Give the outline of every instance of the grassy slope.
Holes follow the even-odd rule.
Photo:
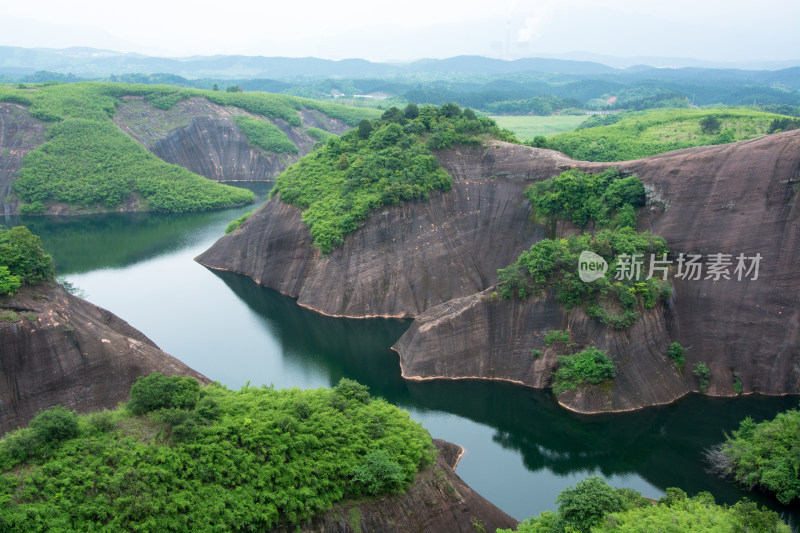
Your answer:
[[[539,116],[525,115],[527,116],[490,116],[500,127],[511,130],[520,140],[525,141],[529,140],[538,135],[542,135],[546,136],[573,130],[587,118],[585,115],[561,115]]]
[[[144,209],[181,212],[208,209],[253,201],[252,192],[213,182],[175,165],[168,164],[151,155],[144,147],[134,142],[113,124],[112,118],[121,97],[128,95],[142,96],[157,108],[168,109],[181,100],[196,96],[203,97],[221,105],[231,105],[271,119],[279,118],[297,126],[301,125],[300,110],[307,109],[324,113],[354,126],[362,118],[375,116],[375,110],[354,109],[290,96],[261,93],[232,93],[196,90],[165,86],[132,85],[111,83],[78,83],[19,86],[0,86],[0,102],[12,102],[27,106],[32,116],[53,124],[48,133],[48,141],[25,158],[14,190],[33,212],[40,211],[47,202],[62,202],[88,209],[114,209],[135,193],[144,198]]]
[[[599,161],[619,161],[630,160],[688,147],[739,141],[766,134],[771,121],[782,116],[773,114],[743,109],[714,109],[706,110],[669,109],[631,113],[614,125],[593,127],[555,135],[547,139],[547,148],[558,150],[578,160]],[[700,121],[709,116],[717,117],[722,122],[718,132],[706,133],[701,130]]]
[[[172,388],[171,400],[154,408],[152,401],[162,399],[168,389],[149,380],[147,404],[131,402],[115,411],[76,416],[62,408],[33,420],[28,428],[9,434],[0,444],[0,530],[39,531],[139,530],[144,531],[266,531],[280,524],[297,524],[331,508],[336,501],[399,490],[413,481],[419,468],[433,460],[430,434],[410,418],[408,414],[380,399],[370,399],[365,387],[345,380],[333,389],[301,390],[274,390],[261,387],[231,391],[214,384],[201,390],[193,379],[156,376]]]

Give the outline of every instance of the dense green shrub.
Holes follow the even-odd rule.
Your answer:
[[[545,334],[544,339],[545,345],[549,347],[556,342],[566,343],[570,340],[570,336],[567,331],[559,330],[550,330]]]
[[[536,214],[551,219],[561,219],[570,220],[581,228],[591,221],[600,226],[612,225],[614,215],[623,207],[637,209],[645,205],[645,190],[641,181],[636,176],[622,177],[614,166],[598,174],[592,174],[573,169],[563,172],[559,176],[536,183],[526,188],[525,194]],[[627,219],[624,227],[635,227],[635,216],[632,225]]]
[[[586,384],[599,384],[613,379],[616,374],[615,368],[613,363],[604,352],[590,345],[582,351],[574,354],[558,356],[559,367],[553,374],[554,381],[552,387],[553,393],[557,395],[569,390],[572,390]]]
[[[659,299],[669,299],[671,292],[668,282],[653,277],[647,279],[649,263],[641,265],[638,275],[626,275],[617,280],[619,255],[642,254],[643,263],[652,255],[660,261],[667,252],[666,241],[649,233],[636,233],[636,209],[645,204],[645,190],[640,180],[634,176],[622,177],[614,167],[598,174],[589,174],[574,169],[563,172],[558,176],[527,187],[525,193],[538,219],[551,225],[551,234],[558,219],[566,219],[582,227],[592,222],[596,229],[603,228],[594,235],[571,236],[567,239],[547,239],[536,243],[513,264],[498,270],[498,288],[503,300],[514,296],[522,298],[547,288],[554,288],[560,302],[570,308],[582,304],[590,316],[620,329],[630,327],[638,317],[635,307],[640,300],[645,308],[653,308]],[[605,276],[591,283],[583,283],[578,274],[578,259],[582,251],[592,251],[605,259],[609,266]]]
[[[402,468],[385,450],[373,450],[366,455],[363,463],[355,468],[353,478],[354,484],[361,487],[364,493],[373,495],[398,489],[405,483],[405,477]]]
[[[338,384],[333,389],[334,394],[348,400],[353,400],[357,402],[366,404],[370,401],[370,397],[367,386],[361,384],[356,381],[345,378],[342,378]]]
[[[267,121],[254,118],[244,115],[238,115],[233,118],[250,143],[269,152],[275,153],[296,154],[298,150],[297,146],[291,141],[283,131],[273,124]]]
[[[79,428],[78,417],[75,411],[70,411],[60,405],[43,411],[33,418],[29,424],[30,428],[43,445],[52,445],[62,441],[76,437],[79,432]]]
[[[797,466],[800,462],[800,410],[790,410],[779,414],[772,420],[756,423],[749,417],[745,418],[722,446],[720,459],[723,463],[722,473],[731,476],[738,482],[748,487],[760,487],[773,493],[781,503],[787,504],[800,497],[800,477]]]
[[[452,180],[430,151],[431,141],[436,135],[436,149],[472,141],[480,136],[495,137],[502,134],[493,121],[483,118],[471,120],[456,106],[447,107],[448,117],[434,106],[422,106],[416,119],[408,120],[400,109],[392,108],[373,121],[363,120],[357,129],[342,136],[329,138],[320,149],[303,158],[280,175],[271,195],[280,192],[280,199],[303,210],[303,220],[309,228],[315,243],[325,253],[342,244],[346,235],[355,230],[375,209],[413,199],[426,199],[431,190],[449,190]]]
[[[695,367],[692,373],[698,378],[699,388],[701,393],[706,393],[709,383],[708,379],[710,376],[710,371],[705,362],[699,362],[694,365]]]
[[[545,511],[537,517],[525,520],[516,529],[516,533],[560,533],[593,532],[640,533],[665,532],[738,533],[788,533],[792,530],[783,523],[777,513],[744,499],[732,506],[717,505],[710,493],[702,492],[691,498],[679,488],[666,488],[667,495],[654,505],[635,490],[612,488],[598,476],[592,476],[561,492],[557,500],[559,504],[557,512]],[[496,533],[513,533],[509,528]]]
[[[20,277],[17,275],[12,274],[7,266],[0,266],[0,295],[9,295],[14,293],[22,284]]]
[[[401,489],[412,482],[419,468],[433,461],[430,435],[404,412],[380,399],[361,399],[363,389],[345,381],[338,390],[355,393],[350,401],[332,390],[278,390],[250,387],[234,392],[218,385],[203,388],[185,387],[200,396],[194,404],[169,385],[185,383],[160,376],[140,380],[130,396],[139,397],[155,409],[139,416],[122,407],[98,422],[97,415],[80,416],[77,434],[63,437],[43,454],[31,455],[23,451],[37,445],[33,427],[10,433],[0,443],[0,502],[0,531],[90,531],[99,528],[117,531],[265,531],[281,526],[292,528],[329,509],[337,501]],[[345,403],[341,411],[330,403],[334,396]]]
[[[800,129],[800,119],[794,118],[782,117],[784,118],[777,118],[772,121],[769,126],[768,131],[769,134],[785,131]]]
[[[195,407],[200,395],[199,383],[193,378],[177,376],[165,376],[159,373],[154,373],[148,376],[140,376],[132,386],[130,393],[130,400],[126,407],[134,414],[139,415],[162,408],[190,409]]]
[[[10,229],[0,228],[0,293],[11,294],[21,285],[29,285],[52,279],[54,272],[54,265],[52,257],[43,250],[40,238],[32,233],[24,226],[18,226]]]
[[[672,342],[669,347],[668,352],[669,357],[673,360],[677,367],[682,370],[684,367],[686,362],[685,355],[684,356],[686,350],[690,349],[690,347],[684,347],[677,342]]]

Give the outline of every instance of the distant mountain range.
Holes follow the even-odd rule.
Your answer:
[[[376,63],[361,59],[330,60],[311,57],[299,58],[230,55],[166,58],[88,48],[53,49],[0,46],[0,74],[13,79],[18,79],[42,70],[74,75],[80,78],[99,78],[132,73],[168,73],[188,78],[245,79],[342,78],[385,77],[429,74],[436,75],[459,74],[498,76],[532,72],[582,76],[633,73],[641,75],[642,71],[667,70],[659,67],[665,65],[675,65],[707,68],[711,65],[701,61],[664,58],[617,58],[580,53],[573,54],[572,58],[528,58],[509,61],[478,56],[460,56],[444,59],[424,59],[405,64]],[[772,68],[798,65],[798,62],[769,63]],[[578,60],[579,57],[595,57],[599,60]],[[770,70],[765,62],[760,70]],[[650,61],[654,66],[645,65]]]
[[[384,77],[406,74],[444,74],[449,73],[499,75],[527,72],[552,72],[564,74],[598,74],[614,72],[613,68],[596,62],[553,59],[541,59],[535,58],[507,61],[477,56],[462,56],[445,59],[425,59],[403,65],[375,63],[361,59],[329,60],[310,57],[298,58],[231,55],[165,58],[87,48],[47,49],[0,46],[0,74],[12,77],[21,77],[42,70],[53,71],[88,78],[104,77],[132,73],[168,73],[190,78],[211,78],[232,79],[253,78],[282,79],[302,77]]]

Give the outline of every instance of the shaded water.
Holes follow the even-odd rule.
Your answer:
[[[703,449],[721,441],[747,414],[760,421],[797,404],[797,397],[716,399],[695,395],[668,406],[619,415],[579,416],[560,408],[548,393],[509,384],[480,381],[405,382],[401,379],[397,355],[388,349],[408,327],[408,321],[339,319],[321,316],[297,306],[295,301],[234,274],[211,272],[192,260],[220,237],[226,224],[253,206],[219,212],[183,215],[143,214],[115,214],[57,218],[6,219],[6,224],[24,223],[39,235],[56,260],[60,274],[86,292],[86,298],[124,318],[164,349],[207,376],[236,389],[246,383],[305,388],[335,385],[342,376],[368,384],[372,392],[407,410],[435,436],[460,444],[467,450],[457,472],[473,488],[519,520],[553,507],[558,492],[593,472],[603,475],[614,485],[634,488],[655,499],[669,486],[679,486],[691,494],[707,489],[720,501],[732,503],[746,496],[795,515],[769,497],[741,490],[704,472]],[[252,184],[254,191],[263,198],[270,184]]]

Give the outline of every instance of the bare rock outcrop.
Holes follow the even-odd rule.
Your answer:
[[[0,435],[25,424],[41,410],[59,404],[83,412],[115,407],[121,401],[127,401],[131,384],[140,376],[156,372],[168,375],[190,375],[206,385],[210,381],[178,360],[162,351],[146,336],[115,315],[67,292],[53,282],[23,287],[14,295],[0,297],[0,382]]]
[[[0,103],[0,198],[3,198],[4,215],[12,214],[16,210],[16,206],[6,202],[6,198],[12,193],[11,187],[21,167],[22,158],[41,144],[44,138],[45,123],[31,116],[25,107],[17,104],[9,103]]]
[[[673,401],[689,392],[689,383],[666,353],[675,332],[672,309],[661,305],[649,310],[639,308],[640,318],[632,327],[621,331],[588,317],[579,307],[568,311],[557,301],[552,291],[523,300],[500,300],[492,287],[482,292],[456,299],[430,309],[416,318],[411,327],[392,348],[400,354],[401,373],[407,379],[418,381],[447,378],[503,380],[537,388],[552,386],[552,373],[556,368],[560,345],[546,346],[542,338],[550,330],[567,330],[578,346],[594,346],[608,353],[616,366],[617,374],[614,380],[603,385],[584,387],[557,396],[562,405],[577,412],[626,411]],[[532,350],[542,350],[542,357],[533,357]]]
[[[473,533],[477,531],[494,531],[498,528],[515,528],[518,522],[470,488],[454,472],[457,460],[462,451],[459,446],[434,438],[434,444],[440,450],[436,462],[418,473],[415,482],[401,494],[388,495],[376,500],[335,505],[333,509],[299,528],[301,532],[338,533],[354,533],[358,531],[397,533],[416,532],[434,532]],[[289,532],[298,530],[294,527],[277,530]]]
[[[311,151],[318,140],[308,134],[306,127],[314,127],[338,134],[344,133],[350,128],[343,122],[316,111],[304,109],[299,112],[303,126],[296,127],[280,119],[271,120],[298,148],[298,154],[281,154],[269,153],[250,144],[234,121],[232,116],[243,115],[268,120],[262,116],[255,115],[239,108],[218,105],[203,98],[197,97],[181,101],[168,110],[159,109],[140,97],[123,97],[123,102],[117,109],[114,120],[123,130],[164,161],[178,165],[207,178],[220,181],[258,181],[271,180],[286,168]]]

